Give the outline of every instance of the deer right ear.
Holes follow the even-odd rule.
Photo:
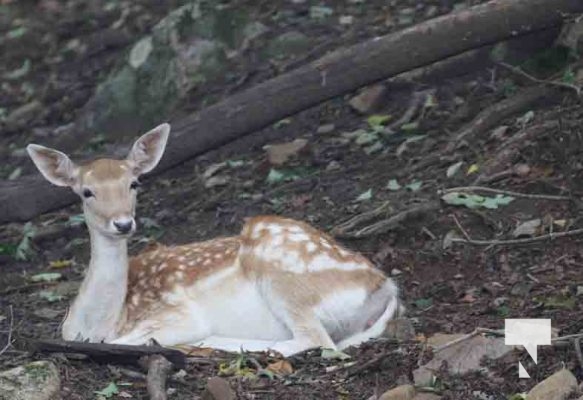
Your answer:
[[[58,186],[72,186],[76,183],[78,174],[78,167],[71,161],[67,155],[59,151],[35,144],[29,144],[27,147],[27,151],[37,168],[48,181]]]

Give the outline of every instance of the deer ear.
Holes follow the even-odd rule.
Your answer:
[[[159,162],[164,152],[169,134],[170,130],[170,124],[164,123],[141,136],[134,144],[127,158],[127,160],[131,165],[136,176],[147,173],[154,169]]]
[[[38,169],[48,181],[58,186],[73,186],[77,182],[78,172],[78,167],[71,161],[67,155],[59,151],[35,144],[29,144],[27,147],[27,152]]]

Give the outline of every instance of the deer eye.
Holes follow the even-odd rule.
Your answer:
[[[83,195],[83,197],[87,198],[94,197],[94,193],[90,190],[88,189],[84,189],[82,193]]]
[[[133,181],[130,185],[130,189],[132,190],[136,190],[140,185],[141,184],[137,181]]]

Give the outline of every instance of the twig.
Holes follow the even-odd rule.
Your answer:
[[[13,307],[12,308],[12,305],[9,306],[10,320],[8,332],[8,337],[6,345],[0,350],[0,356],[8,350],[12,343],[12,337],[14,321]]]
[[[492,188],[481,186],[467,186],[463,187],[456,187],[445,189],[440,191],[440,194],[444,194],[454,192],[467,192],[480,191],[484,192],[500,194],[504,194],[510,196],[531,199],[549,200],[556,201],[567,201],[571,200],[571,197],[567,196],[550,195],[540,194],[529,194],[499,189]]]
[[[556,342],[569,341],[572,339],[579,339],[583,338],[583,333],[578,333],[580,334],[574,334],[562,336],[555,338],[551,339],[551,342]]]
[[[550,233],[545,235],[537,236],[530,238],[507,240],[470,240],[459,238],[453,238],[450,240],[454,243],[463,243],[482,246],[516,245],[526,244],[538,242],[547,240],[551,240],[562,237],[573,236],[578,235],[583,233],[583,228],[569,231],[563,232]]]
[[[362,238],[385,233],[396,227],[402,222],[411,218],[426,214],[439,208],[439,201],[431,201],[415,205],[398,213],[387,219],[382,220],[353,232],[339,232],[333,235],[340,238]]]
[[[365,370],[370,368],[381,362],[385,357],[394,352],[395,351],[385,351],[373,358],[363,364],[359,365],[347,373],[347,377],[351,377],[359,374]]]
[[[502,67],[513,73],[529,80],[535,83],[543,84],[571,90],[575,92],[577,96],[580,96],[581,88],[572,84],[567,83],[558,81],[550,81],[537,78],[529,74],[517,67],[511,65],[504,62],[498,62],[497,64]]]
[[[156,354],[156,355],[149,356],[142,360],[142,363],[147,365],[147,371],[148,369],[146,380],[147,386],[147,390],[150,396],[150,400],[167,400],[166,389],[166,383],[168,375],[172,368],[172,363],[167,360],[164,356]]]
[[[442,351],[445,349],[462,342],[484,333],[491,334],[499,336],[504,336],[504,331],[500,330],[496,330],[487,328],[476,328],[474,331],[457,339],[456,339],[441,346],[434,348],[434,353]]]
[[[463,227],[455,214],[452,214],[452,217],[455,223],[462,233],[466,239],[466,240],[470,241],[472,240],[468,233],[467,232]]]
[[[344,234],[359,225],[375,219],[381,215],[385,215],[391,211],[391,209],[389,206],[389,202],[385,202],[380,206],[374,209],[355,216],[340,224],[336,226],[331,230],[331,234],[335,236]]]
[[[574,338],[570,340],[574,346],[577,358],[581,367],[583,368],[583,355],[581,350],[580,339],[581,338]]]

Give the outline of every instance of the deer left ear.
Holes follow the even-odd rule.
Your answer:
[[[149,172],[154,169],[159,162],[164,152],[169,134],[170,130],[170,125],[167,123],[163,123],[140,137],[134,144],[130,152],[127,157],[127,160],[130,164],[136,176],[138,176]]]

